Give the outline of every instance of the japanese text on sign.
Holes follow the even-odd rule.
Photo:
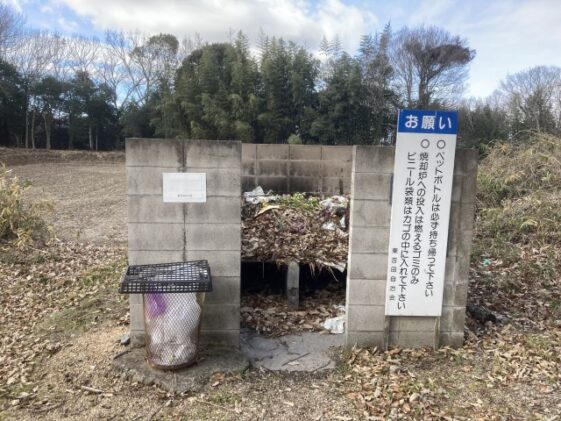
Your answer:
[[[401,110],[399,114],[394,172],[387,282],[386,291],[386,315],[421,316],[441,316],[451,198],[457,127],[457,113],[453,112],[410,110]]]

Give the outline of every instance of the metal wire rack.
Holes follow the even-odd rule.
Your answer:
[[[170,263],[143,265],[130,265],[122,277],[119,292],[126,294],[167,293],[185,293],[208,292],[212,292],[212,285],[210,268],[207,260]]]

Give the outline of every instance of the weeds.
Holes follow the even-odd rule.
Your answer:
[[[49,204],[42,202],[25,205],[23,201],[23,195],[30,188],[30,183],[20,183],[17,177],[11,175],[11,171],[2,166],[0,169],[0,242],[12,244],[21,249],[31,245],[42,245],[46,243],[51,235],[49,227],[40,215],[40,210],[52,208]]]
[[[476,270],[471,297],[496,310],[544,321],[554,320],[559,313],[561,257],[561,170],[561,139],[547,135],[537,135],[524,144],[497,144],[481,164],[478,180],[478,205],[472,261],[472,265]]]

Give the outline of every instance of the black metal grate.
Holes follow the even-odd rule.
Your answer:
[[[210,269],[207,260],[147,265],[137,265],[129,266],[121,281],[119,292],[127,294],[164,293],[181,293],[212,292],[212,285]]]

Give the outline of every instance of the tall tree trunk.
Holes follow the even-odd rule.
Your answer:
[[[73,133],[72,126],[72,116],[70,112],[69,111],[68,118],[68,134],[69,138],[68,149],[71,150],[73,149],[74,131]]]
[[[50,150],[51,148],[51,128],[50,119],[46,113],[43,114],[45,128],[46,140],[46,149]]]
[[[93,142],[93,137],[92,126],[90,122],[89,127],[89,134],[88,132],[89,140],[89,149],[92,150],[93,150],[94,147]]]
[[[35,117],[36,113],[35,110],[33,110],[32,115],[31,126],[30,128],[31,144],[32,149],[35,149]]]
[[[96,125],[95,132],[95,150],[98,151],[98,145],[99,147],[98,140],[98,128]]]
[[[26,109],[25,116],[25,132],[24,137],[25,135],[25,141],[24,141],[26,150],[28,147],[29,149],[29,111],[30,110]]]

